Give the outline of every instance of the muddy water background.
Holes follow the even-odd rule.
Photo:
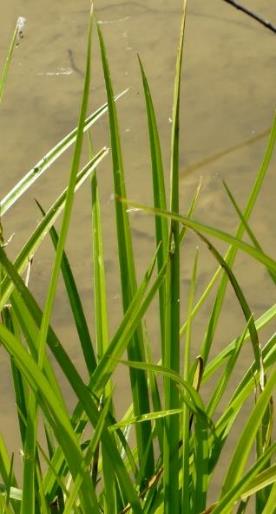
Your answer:
[[[266,138],[260,135],[270,127],[275,106],[276,40],[274,35],[221,1],[192,0],[189,4],[186,32],[182,112],[181,161],[182,169],[180,187],[182,212],[186,211],[201,176],[203,185],[196,216],[200,220],[230,231],[236,227],[237,219],[223,190],[222,179],[226,180],[240,204],[244,205],[265,148]],[[76,125],[81,94],[87,22],[88,1],[67,0],[56,2],[28,0],[2,1],[0,55],[2,63],[17,17],[24,16],[27,20],[25,37],[16,52],[1,110],[0,123],[0,170],[1,197],[66,133]],[[116,92],[130,86],[129,94],[120,101],[119,108],[129,198],[152,204],[150,168],[144,105],[136,53],[140,54],[147,72],[157,110],[166,170],[169,162],[169,140],[172,88],[180,15],[180,0],[123,1],[97,0],[96,9],[106,40]],[[40,218],[32,198],[37,197],[47,208],[66,184],[70,160],[69,153],[47,173],[3,219],[6,237],[16,232],[8,251],[14,257]],[[93,326],[91,291],[89,188],[88,184],[77,194],[74,212],[74,218],[67,247],[87,313]],[[104,231],[109,305],[110,330],[111,334],[119,322],[121,313],[117,258],[114,234],[114,206],[111,198],[112,186],[110,159],[100,167],[99,175]],[[240,255],[234,268],[257,318],[275,300],[275,292],[262,267]],[[275,254],[275,193],[276,179],[274,158],[252,220],[252,226],[265,250],[271,255]],[[0,378],[1,430],[13,450],[18,451],[18,435],[14,430],[14,410],[6,356],[2,350],[0,356]],[[54,326],[79,369],[84,372],[76,335],[72,327],[70,313],[60,285],[54,315]],[[142,274],[151,257],[153,249],[153,221],[149,218],[136,215],[131,218],[134,231],[138,276]],[[215,338],[214,353],[237,335],[245,323],[231,292],[226,297],[225,310]],[[50,244],[45,242],[35,260],[31,277],[31,287],[43,305],[53,255]],[[182,257],[182,318],[185,318],[185,302],[193,258],[198,241],[190,233]],[[98,48],[95,40],[91,97],[91,111],[105,100]],[[204,248],[200,248],[199,295],[215,268],[215,264]],[[194,352],[198,352],[210,310],[211,302],[204,307],[194,328],[193,338]],[[250,7],[276,23],[276,7],[272,0],[246,2]],[[95,148],[108,143],[107,121],[105,117],[94,128]],[[120,392],[120,411],[126,406],[127,378],[120,375],[117,387]],[[148,323],[155,356],[159,356],[158,331]],[[236,374],[242,374],[251,356],[250,348],[246,347]],[[210,162],[198,168],[197,163],[210,158]],[[225,155],[215,159],[211,158],[224,151]],[[272,333],[275,323],[266,333]],[[68,390],[68,402],[73,402]]]

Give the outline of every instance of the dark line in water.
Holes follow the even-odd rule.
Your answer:
[[[79,75],[82,77],[84,77],[84,72],[79,68],[75,62],[74,55],[72,49],[69,48],[67,51],[69,59],[70,65],[73,71],[74,71]]]
[[[269,134],[270,129],[266,129],[266,130],[257,134],[251,138],[230,147],[224,150],[218,152],[212,155],[194,163],[184,169],[180,174],[180,178],[183,179],[188,175],[200,168],[212,163],[227,155],[244,148],[245,147],[253,144],[264,137]]]
[[[108,10],[113,11],[114,9],[130,7],[135,8],[140,10],[140,13],[136,13],[136,15],[147,13],[165,15],[181,15],[181,9],[161,9],[150,7],[139,2],[135,1],[131,1],[127,3],[121,2],[111,5],[106,5],[95,9],[95,14],[100,13]],[[252,26],[242,22],[215,15],[209,15],[209,14],[192,11],[189,11],[188,14],[192,16],[197,17],[215,20],[221,22],[243,26],[243,27],[248,29],[252,29]]]
[[[97,8],[96,6],[95,11],[96,13],[114,9],[124,7],[135,7],[139,9],[144,12],[150,12],[155,14],[157,13],[174,14],[178,14],[182,11],[179,9],[169,9],[161,10],[157,8],[153,8],[138,2],[134,1],[131,1],[127,3],[121,2],[111,5],[107,5]]]
[[[133,229],[131,229],[134,235],[137,239],[141,239],[149,241],[153,241],[154,239],[154,237],[149,234],[148,233],[134,227],[131,228]]]

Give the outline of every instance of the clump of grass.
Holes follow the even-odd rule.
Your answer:
[[[179,114],[186,3],[184,2],[176,69],[172,120],[170,189],[166,192],[162,159],[162,150],[150,87],[141,60],[140,64],[147,116],[152,168],[153,207],[140,206],[127,199],[117,108],[103,35],[97,26],[108,103],[87,118],[90,79],[92,8],[89,19],[86,70],[78,126],[60,142],[30,170],[1,202],[1,216],[5,215],[25,191],[74,143],[74,150],[68,186],[45,213],[39,203],[42,219],[13,262],[8,257],[2,230],[0,252],[1,276],[1,311],[0,340],[9,357],[23,453],[23,481],[14,471],[13,461],[0,434],[0,511],[7,514],[94,513],[209,513],[251,512],[269,514],[274,513],[276,498],[275,443],[272,439],[273,408],[271,399],[275,383],[276,338],[274,333],[262,347],[259,341],[260,330],[275,321],[276,309],[274,304],[256,321],[234,271],[233,265],[238,251],[242,251],[265,267],[275,283],[276,261],[263,251],[250,227],[249,221],[263,184],[275,145],[276,124],[274,120],[264,157],[243,212],[239,207],[232,193],[226,188],[239,219],[238,231],[233,235],[195,220],[193,216],[198,196],[197,191],[186,216],[179,212]],[[99,188],[97,181],[97,168],[109,151],[103,148],[94,153],[91,142],[87,164],[79,170],[85,132],[107,110],[109,115],[110,149],[112,154],[116,221],[123,315],[113,336],[109,335],[107,298]],[[91,189],[91,201],[95,320],[94,339],[84,312],[81,297],[65,248],[75,193],[89,178]],[[218,269],[196,303],[195,299],[199,262],[196,252],[187,298],[188,308],[183,322],[180,297],[180,259],[187,230],[192,230],[205,244],[218,264]],[[58,281],[61,275],[64,282],[89,379],[87,383],[81,377],[56,333],[51,318]],[[129,215],[129,206],[154,215],[156,249],[139,284],[136,279],[135,260]],[[56,252],[45,302],[42,310],[22,276],[47,234],[51,237]],[[244,331],[212,359],[210,354],[218,322],[223,311],[226,288],[230,284],[244,317]],[[254,399],[243,428],[238,430],[235,446],[229,458],[217,499],[211,506],[208,502],[208,493],[214,473],[221,465],[221,454],[233,431],[237,430],[235,421],[248,398]],[[114,405],[113,374],[120,361],[129,368],[131,404],[122,419],[118,419]],[[144,322],[150,304],[158,296],[157,321],[160,327],[160,363],[153,362]],[[216,287],[215,296],[205,336],[196,359],[191,358],[194,345],[192,329],[206,300]],[[248,341],[252,348],[252,362],[227,404],[219,411],[230,380],[235,374],[241,350]],[[75,409],[69,413],[52,359],[58,364],[75,395]],[[47,445],[42,445],[37,428],[39,417],[43,420]],[[202,383],[212,383],[208,400],[204,401],[201,393]],[[225,241],[229,248],[223,257],[216,247],[216,241]],[[1,77],[0,92],[4,90],[7,74],[7,64]],[[14,47],[15,32],[7,61],[9,66]],[[54,225],[58,216],[62,217],[59,234]],[[134,427],[133,442],[128,441],[130,427]],[[243,242],[244,232],[250,236],[251,244]],[[158,376],[164,381],[161,390]],[[122,360],[126,350],[128,360]]]

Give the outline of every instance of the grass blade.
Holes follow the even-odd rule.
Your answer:
[[[274,370],[268,380],[263,391],[259,397],[255,406],[251,413],[239,439],[237,446],[230,464],[224,481],[223,490],[224,495],[229,489],[235,485],[242,475],[243,470],[246,463],[254,440],[267,407],[270,400],[273,389],[276,383],[276,371]]]
[[[94,299],[95,307],[97,352],[99,358],[101,358],[103,354],[107,349],[109,341],[106,290],[106,286],[104,264],[104,259],[102,233],[99,194],[96,174],[93,175],[91,182],[92,210],[92,221],[93,225],[92,234],[93,252],[94,274]]]
[[[148,420],[157,420],[165,418],[167,416],[178,415],[182,413],[184,409],[178,408],[180,409],[168,410],[156,411],[147,413],[140,416],[132,417],[128,418],[130,419],[125,419],[116,423],[110,427],[112,431],[129,426],[136,423],[142,423]]]
[[[274,484],[272,488],[267,502],[263,510],[263,513],[261,514],[270,514],[272,513],[276,503],[276,484]]]
[[[0,338],[2,343],[10,355],[13,356],[18,367],[28,382],[34,393],[41,407],[44,414],[54,428],[56,437],[68,461],[71,470],[75,478],[81,473],[83,480],[81,487],[81,496],[83,505],[87,510],[87,512],[99,512],[97,505],[95,494],[92,487],[89,474],[84,465],[82,456],[74,433],[69,419],[63,409],[54,392],[50,387],[39,367],[14,336],[2,325],[0,327]],[[22,509],[24,509],[24,496],[25,492],[23,487],[23,496]],[[28,503],[32,509],[30,498]],[[47,404],[48,409],[44,408]]]
[[[91,10],[89,19],[86,64],[86,69],[77,134],[66,198],[63,217],[60,234],[46,299],[44,307],[38,339],[38,368],[43,369],[45,354],[47,336],[56,292],[64,248],[69,226],[72,211],[74,196],[75,183],[80,162],[83,137],[83,131],[88,103],[90,78],[91,40],[92,24],[93,4],[91,4]],[[28,408],[28,412],[24,453],[25,457],[24,462],[23,495],[22,510],[22,514],[34,514],[35,509],[34,494],[34,477],[35,473],[37,418],[37,402],[35,396],[30,396],[30,400]]]
[[[182,483],[181,508],[183,512],[189,512],[190,506],[190,492],[189,488],[190,478],[190,466],[189,462],[190,452],[190,411],[185,405],[183,415],[183,420],[182,443],[183,448],[182,463],[182,472],[183,474]],[[183,376],[185,381],[189,381],[191,350],[191,328],[192,320],[191,316],[194,299],[197,275],[198,257],[198,249],[194,261],[194,263],[188,301],[187,320],[187,326],[184,350]],[[200,429],[202,428],[202,432],[204,435],[204,429],[200,424],[196,426]]]
[[[240,338],[236,340],[234,349],[229,358],[226,364],[223,374],[218,382],[213,394],[208,405],[208,412],[210,416],[212,416],[225,391],[235,366],[240,353],[242,347],[245,341],[245,338],[248,327],[248,323],[252,321],[250,317],[245,329]]]
[[[274,118],[270,134],[263,160],[257,175],[256,179],[249,196],[243,215],[245,221],[248,222],[260,192],[263,183],[268,170],[269,164],[271,160],[276,140],[276,115]],[[207,362],[212,343],[225,296],[228,278],[226,275],[223,275],[216,295],[213,309],[208,326],[205,338],[202,345],[201,353],[203,356],[205,362]],[[232,268],[237,253],[238,247],[233,245],[228,251],[225,260],[230,268]],[[245,229],[243,222],[241,222],[236,233],[236,239],[242,240]],[[274,271],[270,269],[271,273],[275,273],[275,269]]]
[[[255,182],[253,186],[245,209],[243,215],[244,220],[248,221],[252,212],[261,189],[263,183],[272,157],[276,139],[276,117],[275,115],[273,122],[267,146],[262,163],[258,172]],[[221,309],[226,288],[227,282],[227,277],[223,275],[217,297],[220,301],[217,299],[214,306],[214,310],[210,319],[210,323],[203,346],[205,355],[205,357],[208,356],[211,342],[213,337],[212,332],[215,328],[216,324],[215,319],[219,317],[219,310]],[[218,269],[207,286],[202,296],[194,308],[192,315],[194,317],[207,298],[219,274],[219,269]],[[225,257],[225,260],[231,268],[232,267],[238,248],[234,247],[229,249]],[[241,222],[236,233],[236,238],[241,239],[245,228]],[[181,329],[182,334],[185,328],[185,327],[185,323]],[[208,340],[208,346],[206,343]]]
[[[138,369],[144,369],[148,371],[158,373],[167,378],[169,378],[177,385],[179,389],[187,392],[188,396],[183,394],[183,400],[194,413],[199,416],[204,420],[211,426],[212,424],[211,420],[206,418],[204,406],[203,402],[199,394],[193,387],[190,383],[182,379],[182,377],[176,372],[170,369],[163,366],[157,365],[131,361],[127,361],[121,360],[120,362],[128,366],[134,367]]]
[[[68,148],[76,142],[78,127],[77,127],[66,136],[53,148],[35,164],[0,202],[0,212],[2,217],[6,213],[31,186]],[[107,104],[104,104],[99,108],[84,121],[83,132],[87,131],[107,110]],[[114,98],[114,101],[116,101],[127,92],[127,89]]]
[[[28,265],[30,257],[32,257],[56,220],[64,208],[65,202],[66,201],[67,187],[53,204],[23,247],[15,261],[15,265],[19,273],[22,273]],[[108,151],[106,149],[102,149],[91,161],[89,161],[79,173],[76,181],[75,190],[76,192],[83,183],[99,163],[106,156]],[[2,285],[0,301],[0,310],[2,309],[11,293],[13,288],[12,284],[9,280],[4,278]]]
[[[180,318],[180,264],[179,241],[179,224],[177,220],[171,218],[169,237],[169,263],[166,282],[167,304],[165,319],[165,341],[162,358],[164,366],[178,372],[180,359],[179,340]],[[172,114],[171,147],[170,182],[170,209],[178,214],[179,208],[179,124],[180,96],[182,63],[186,14],[186,0],[184,0],[179,43],[177,55]],[[164,429],[164,445],[163,449],[164,457],[164,514],[179,511],[178,457],[177,449],[179,442],[180,431],[179,416],[165,418]],[[164,379],[164,395],[165,409],[174,409],[179,407],[179,394],[171,380]]]
[[[257,475],[250,483],[246,489],[242,494],[242,498],[243,500],[256,493],[266,487],[276,482],[276,465],[274,464]]]
[[[141,60],[138,55],[143,84],[144,94],[146,104],[149,136],[152,167],[152,174],[154,207],[157,208],[166,209],[166,197],[163,166],[161,148],[155,112],[152,98],[148,82]],[[161,250],[158,254],[157,261],[158,270],[160,271],[164,263],[167,259],[168,249],[168,224],[166,220],[157,216],[155,218],[155,227],[156,247],[161,243]],[[166,282],[160,287],[159,294],[160,326],[161,330],[162,345],[164,348],[165,326],[165,292]]]
[[[14,52],[15,49],[18,43],[20,37],[22,37],[25,20],[23,17],[19,17],[17,21],[16,25],[11,41],[7,56],[0,76],[0,104],[1,104],[3,96],[4,88],[5,88],[11,63]],[[0,213],[3,214],[1,210],[0,208]]]
[[[93,261],[94,302],[96,331],[96,342],[98,359],[101,359],[109,344],[109,332],[107,308],[106,283],[104,257],[102,229],[101,219],[99,191],[96,172],[91,179],[91,193],[92,233]],[[104,447],[102,449],[102,462],[103,478],[105,486],[109,491],[108,495],[104,495],[104,511],[108,514],[112,514],[116,509],[116,481],[113,468],[110,463]],[[110,380],[105,389],[103,397],[108,396],[112,397],[112,385]],[[92,155],[92,141],[90,137],[90,152]],[[110,411],[113,412],[113,402],[110,402]]]
[[[51,327],[50,326],[47,342],[56,360],[78,398],[79,404],[84,411],[94,427],[97,425],[99,415],[98,408],[93,399],[89,390],[82,380],[80,376]],[[13,308],[14,308],[22,330],[28,339],[31,326],[35,324],[37,331],[41,323],[42,314],[38,305],[11,263],[8,264],[8,258],[3,258],[4,252],[0,246],[0,261],[9,275],[17,289],[14,293],[11,299]],[[108,432],[104,431],[102,438],[102,442],[107,452],[110,462],[114,468],[119,483],[127,498],[130,503],[135,514],[141,514],[140,502],[131,480],[126,471],[124,464],[114,443]],[[34,341],[37,345],[37,336]]]
[[[109,345],[107,350],[104,354],[92,376],[91,383],[95,392],[99,392],[105,385],[118,363],[118,360],[127,346],[137,326],[162,282],[166,271],[166,264],[163,268],[153,283],[146,296],[144,295],[150,280],[155,260],[154,260],[147,272],[140,286],[137,290],[129,307],[123,319]],[[144,366],[145,366],[145,363],[140,363]]]
[[[164,211],[160,209],[155,209],[129,200],[121,199],[121,201],[126,203],[130,206],[139,209],[144,212],[162,216],[173,219],[177,221],[193,231],[198,234],[206,234],[219,240],[223,241],[232,245],[235,249],[239,249],[246,253],[257,261],[263,264],[274,273],[276,272],[276,261],[271,257],[252,246],[224,231],[189,218],[169,211]]]
[[[4,484],[0,484],[0,496],[3,490],[3,495],[6,495],[6,500],[4,504],[3,509],[9,510],[8,508],[7,501],[8,495],[12,506],[12,510],[14,514],[19,514],[20,508],[17,502],[12,501],[18,499],[14,497],[14,491],[17,490],[17,483],[15,475],[13,469],[13,455],[11,459],[3,439],[2,435],[0,433],[0,474],[1,478],[4,482]]]
[[[22,444],[24,447],[26,425],[27,413],[27,403],[25,391],[24,380],[22,376],[16,366],[12,357],[10,360],[15,396],[18,418],[20,432]],[[2,313],[2,319],[5,326],[19,339],[21,334],[19,332],[14,314],[12,309],[5,307]]]
[[[256,477],[259,472],[266,464],[270,460],[271,456],[275,453],[275,445],[266,450],[266,451],[262,456],[247,472],[243,477],[239,479],[227,493],[223,495],[211,511],[214,514],[230,514],[233,510],[233,504],[243,497],[243,492],[245,492],[252,482],[254,483]],[[237,511],[238,512],[244,512],[243,506]],[[241,505],[244,504],[243,500]],[[246,505],[246,499],[245,501],[245,507]]]
[[[160,394],[155,374],[149,372],[148,375],[149,385],[149,389],[151,394],[152,406],[154,411],[162,411],[162,406]],[[163,443],[164,423],[160,420],[156,422],[156,432],[158,440],[159,447],[159,451],[162,455]],[[152,364],[153,362],[151,343],[148,338],[147,332],[146,335],[146,344],[145,348],[146,352],[146,364]]]
[[[8,259],[2,247],[0,245],[0,262],[10,279],[14,281],[19,291],[18,298],[20,305],[18,311],[15,311],[16,323],[18,323],[23,333],[27,340],[31,354],[34,360],[37,360],[38,352],[37,344],[38,336],[38,327],[34,325],[32,317],[26,308],[26,302],[28,305],[29,298],[32,298],[21,277],[17,273],[15,269]],[[65,402],[63,397],[52,367],[47,358],[45,358],[44,367],[44,371],[48,381],[62,405],[65,406]],[[24,309],[24,317],[23,315],[24,322],[28,328],[27,335],[18,317],[18,313],[20,314]],[[32,301],[32,311],[38,307],[36,303]],[[12,296],[11,301],[12,307],[14,310],[14,300]],[[23,296],[24,302],[22,299]]]
[[[136,291],[136,282],[134,258],[128,215],[125,206],[119,202],[115,202],[115,208],[117,231],[117,235],[121,280],[122,300],[125,313]],[[124,197],[126,193],[124,177],[124,172],[118,121],[110,73],[104,41],[99,25],[98,26],[98,33],[101,52],[101,56],[108,102],[111,145],[113,164],[113,170],[114,192],[115,196]],[[130,377],[135,415],[140,415],[149,411],[150,407],[149,402],[148,388],[144,372],[133,370],[130,373]],[[139,324],[128,347],[128,354],[130,359],[145,361],[145,355],[142,328]],[[136,435],[139,461],[142,463],[150,437],[151,431],[150,423],[144,423],[136,426]],[[148,455],[148,461],[145,470],[146,476],[151,476],[154,471],[154,465],[153,446],[151,445]]]
[[[75,146],[66,198],[63,217],[57,249],[51,277],[41,325],[40,332],[38,363],[40,367],[43,365],[44,353],[44,349],[55,295],[58,281],[64,247],[69,228],[70,221],[73,205],[75,185],[80,162],[83,137],[83,131],[88,103],[90,80],[91,41],[92,26],[93,4],[92,5],[90,15],[88,31],[88,37],[86,61],[86,69],[81,106]]]
[[[228,276],[229,279],[234,290],[247,322],[252,344],[254,356],[257,368],[260,374],[260,383],[261,389],[263,389],[264,383],[264,375],[262,358],[261,351],[258,334],[252,313],[245,297],[236,279],[234,274],[231,269],[223,258],[220,254],[207,238],[200,234],[200,238],[207,244],[208,248],[217,260]]]
[[[209,476],[209,453],[210,449],[208,443],[208,430],[206,426],[202,424],[200,419],[196,419],[195,426],[194,460],[194,479],[193,502],[193,512],[197,513],[201,513],[205,509],[206,505],[207,492]]]
[[[256,371],[256,364],[254,364],[248,371],[234,393],[223,413],[218,420],[216,424],[216,440],[213,449],[213,454],[210,463],[210,469],[215,465],[218,460],[221,451],[226,441],[234,422],[238,415],[242,407],[250,394],[254,393],[256,385],[255,377]],[[271,350],[274,354],[271,360],[264,356],[263,359],[265,371],[267,371],[274,366],[276,351],[273,338],[268,344],[267,347],[271,347]]]
[[[110,401],[107,401],[101,413],[97,424],[92,438],[90,441],[84,457],[85,464],[88,468],[99,443],[101,436],[106,420],[107,415],[110,407]],[[82,483],[83,477],[80,473],[76,479],[71,491],[69,497],[66,502],[66,506],[62,514],[71,514],[73,508],[80,488]]]
[[[253,245],[259,250],[263,252],[262,248],[255,236],[248,223],[244,217],[233,195],[230,190],[225,181],[223,181],[224,186],[228,196],[238,215],[240,219],[243,224],[246,231],[251,240]],[[276,284],[276,274],[274,273],[270,270],[268,270],[269,273],[274,283]]]
[[[236,339],[233,341],[208,363],[204,371],[203,382],[207,381],[215,372],[220,366],[224,364],[225,360],[235,351],[237,341]],[[274,305],[270,308],[259,318],[255,321],[256,329],[259,331],[271,321],[275,319],[276,315],[276,305]],[[269,345],[269,348],[273,347],[274,343],[276,340],[274,335]],[[265,361],[267,349],[266,345],[263,349],[263,357]],[[246,342],[250,336],[249,332],[247,330],[245,337]],[[252,374],[252,370],[251,368],[250,374]],[[242,388],[242,382],[241,385]]]
[[[90,376],[96,367],[96,359],[91,338],[90,335],[88,326],[77,287],[69,261],[64,250],[61,263],[61,269],[72,312],[82,349],[88,372]],[[50,235],[55,249],[57,249],[59,238],[59,236],[54,226],[50,230]],[[45,212],[37,200],[37,204],[43,216],[45,216]]]

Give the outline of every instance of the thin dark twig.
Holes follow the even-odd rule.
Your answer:
[[[234,0],[222,0],[225,2],[231,5],[237,9],[243,12],[254,19],[255,20],[260,23],[268,29],[275,33],[276,33],[276,26],[274,25],[269,21],[260,16],[259,14],[255,13],[239,3]]]

